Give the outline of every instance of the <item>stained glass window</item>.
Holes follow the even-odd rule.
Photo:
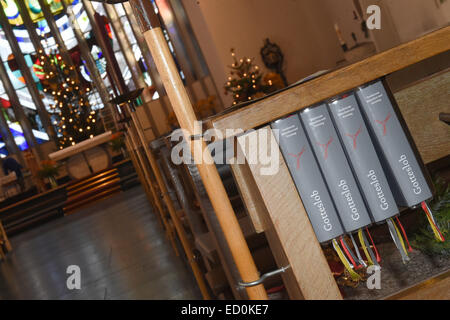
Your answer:
[[[1,0],[1,5],[16,38],[21,52],[31,73],[33,83],[26,84],[22,71],[19,67],[4,32],[0,26],[0,58],[9,79],[17,95],[20,105],[16,107],[22,109],[32,128],[32,132],[38,143],[50,140],[49,139],[38,113],[35,101],[30,93],[30,89],[37,89],[52,123],[55,118],[51,107],[54,102],[52,96],[44,92],[42,78],[44,74],[39,61],[40,54],[31,40],[29,31],[30,26],[24,24],[24,20],[20,13],[18,1],[23,1],[27,8],[32,22],[32,26],[45,53],[58,52],[59,48],[41,8],[38,0]],[[90,73],[80,52],[77,38],[74,33],[73,25],[64,9],[62,0],[44,0],[48,4],[58,30],[72,60],[79,70],[79,74],[83,81],[88,82],[91,88],[88,98],[92,109],[103,109],[103,104],[95,85],[92,81]],[[108,65],[100,47],[96,42],[91,24],[82,0],[67,0],[70,4],[68,5],[79,28],[80,34],[87,42],[103,82],[110,93],[114,94],[107,72]],[[21,125],[12,107],[2,82],[0,80],[0,108],[19,148],[23,150],[28,147]],[[136,61],[141,69],[144,79],[148,86],[152,84],[140,47],[134,36],[133,30],[122,4],[114,5],[125,34],[129,37],[129,42]],[[110,23],[107,23],[107,30],[111,40],[113,51],[119,65],[120,71],[129,89],[134,89],[135,85],[131,75],[131,71]],[[102,15],[107,16],[102,3],[91,2],[94,9]],[[6,145],[3,140],[6,137],[0,137],[0,157],[7,154]]]

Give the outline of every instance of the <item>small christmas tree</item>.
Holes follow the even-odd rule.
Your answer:
[[[231,55],[234,61],[231,67],[230,76],[225,86],[225,94],[231,93],[233,96],[233,105],[238,103],[245,102],[264,96],[264,92],[270,91],[269,86],[263,82],[263,77],[258,66],[253,63],[253,59],[244,57],[238,60],[233,49],[231,49]]]
[[[35,73],[40,79],[45,93],[52,96],[54,100],[54,104],[50,106],[51,110],[49,110],[52,115],[52,121],[58,128],[58,145],[60,149],[70,146],[82,141],[93,137],[99,131],[96,112],[90,108],[87,96],[90,90],[89,86],[81,84],[78,74],[74,66],[67,66],[59,53],[53,52],[46,54],[40,49],[38,59],[34,65]]]

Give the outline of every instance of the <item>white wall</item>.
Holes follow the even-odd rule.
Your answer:
[[[260,67],[264,67],[259,53],[265,37],[279,45],[285,55],[285,71],[288,82],[292,83],[306,76],[319,70],[332,68],[336,66],[336,62],[344,58],[332,22],[324,8],[324,1],[276,0],[181,0],[184,6],[211,72],[213,78],[224,100],[226,106],[231,106],[232,97],[223,95],[223,86],[229,74],[227,66],[232,64],[230,49],[235,48],[237,57],[245,56],[253,58]]]
[[[231,105],[232,97],[224,95],[223,86],[229,74],[227,66],[232,64],[230,49],[235,48],[237,57],[246,56],[256,58],[256,63],[265,70],[259,54],[264,39],[268,38],[280,46],[285,56],[285,73],[290,84],[308,75],[322,69],[334,68],[337,62],[344,58],[333,26],[337,22],[349,47],[355,45],[350,35],[354,31],[359,41],[367,41],[360,29],[360,22],[353,20],[354,0],[183,0],[179,0],[182,2],[204,55],[212,76],[226,107]],[[368,5],[378,4],[381,8],[382,29],[370,31],[371,38],[374,42],[378,51],[383,51],[407,41],[414,39],[434,29],[447,25],[450,19],[450,0],[441,5],[438,0],[359,0],[364,14]]]
[[[368,5],[373,4],[379,5],[381,9],[381,30],[375,30],[371,31],[372,37],[375,41],[378,51],[382,51],[419,37],[433,30],[447,25],[450,21],[450,0],[441,5],[438,0],[359,0],[363,8],[367,8]]]
[[[370,41],[370,37],[365,39],[365,36],[361,29],[361,20],[355,20],[354,18],[353,11],[357,12],[356,8],[354,7],[353,0],[322,0],[324,4],[332,23],[334,24],[337,23],[342,33],[343,37],[349,48],[355,45],[355,43],[351,35],[353,31],[356,35],[358,43]]]
[[[450,22],[450,0],[448,0],[441,6],[439,0],[383,0],[388,7],[394,23],[400,37],[400,42],[406,42],[415,39],[423,34],[446,25]]]

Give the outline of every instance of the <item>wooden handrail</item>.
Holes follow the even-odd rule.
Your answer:
[[[361,85],[372,81],[436,55],[450,50],[450,25],[417,39],[380,53],[361,61],[325,74],[315,79],[296,86],[232,111],[217,115],[206,120],[206,127],[220,130],[225,138],[233,135],[226,136],[225,129],[246,130],[256,128],[294,112],[318,103],[322,101],[353,89]]]

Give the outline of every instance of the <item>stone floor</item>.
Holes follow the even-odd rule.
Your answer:
[[[0,262],[0,299],[165,299],[201,299],[200,293],[190,270],[182,260],[175,255],[146,199],[145,195],[141,187],[137,187],[81,209],[69,216],[51,222],[11,238],[13,249],[6,261]],[[69,276],[66,272],[69,265],[78,265],[81,271],[81,290],[68,290],[66,282]]]

